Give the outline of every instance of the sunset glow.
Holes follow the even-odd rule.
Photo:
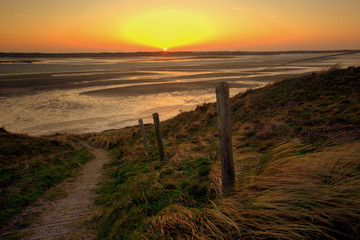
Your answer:
[[[301,1],[281,1],[271,2],[263,0],[255,1],[246,0],[242,1],[228,0],[221,1],[211,0],[203,0],[195,1],[185,0],[180,2],[161,0],[150,1],[140,0],[126,0],[122,1],[110,0],[99,1],[91,0],[87,1],[85,6],[83,1],[76,0],[70,1],[44,1],[40,0],[30,1],[21,0],[17,1],[4,0],[0,9],[1,34],[0,39],[0,51],[16,51],[72,52],[123,51],[158,51],[166,48],[172,51],[191,50],[248,50],[355,49],[360,48],[360,34],[358,30],[360,1],[356,0],[335,1],[321,0],[315,2]]]
[[[124,34],[130,42],[138,43],[144,45],[159,48],[163,48],[164,52],[168,48],[183,46],[207,40],[211,35],[213,29],[208,20],[201,16],[190,12],[170,10],[164,10],[162,11],[156,11],[130,19],[125,25],[124,30]]]

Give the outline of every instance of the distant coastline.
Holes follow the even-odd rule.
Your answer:
[[[360,50],[348,50],[302,50],[280,51],[203,51],[184,51],[166,52],[162,51],[148,52],[111,52],[89,53],[36,53],[38,52],[31,53],[9,52],[0,52],[0,57],[19,57],[23,58],[46,57],[60,58],[67,57],[72,57],[76,58],[87,57],[122,57],[155,56],[203,56],[220,55],[227,56],[250,55],[269,55],[292,54],[315,54],[319,53],[336,54],[343,54],[360,53]]]

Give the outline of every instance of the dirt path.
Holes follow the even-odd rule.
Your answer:
[[[89,219],[92,211],[94,207],[93,202],[95,195],[94,189],[100,181],[102,174],[102,166],[110,161],[106,152],[101,149],[94,149],[89,147],[93,152],[96,158],[85,164],[73,178],[67,180],[52,190],[56,192],[56,189],[60,189],[65,192],[66,197],[56,200],[51,201],[47,200],[40,200],[40,203],[36,204],[26,211],[35,212],[39,212],[39,217],[25,230],[33,233],[32,235],[28,235],[27,239],[93,239],[93,234],[84,225],[85,221]]]

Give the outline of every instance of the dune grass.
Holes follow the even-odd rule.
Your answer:
[[[24,207],[31,203],[43,194],[49,188],[61,182],[72,174],[74,170],[92,158],[92,156],[86,148],[81,148],[75,149],[72,143],[65,139],[57,139],[54,137],[33,137],[25,135],[11,134],[2,128],[0,131],[0,161],[1,169],[0,180],[1,192],[0,203],[1,207],[0,212],[0,226],[2,227],[6,225],[11,216],[21,212]]]
[[[360,239],[360,171],[360,68],[334,69],[326,72],[283,81],[255,90],[250,90],[231,99],[234,159],[236,172],[236,186],[229,195],[222,195],[221,186],[216,113],[216,104],[203,104],[191,112],[184,112],[173,118],[161,123],[166,159],[160,162],[156,147],[155,133],[152,125],[145,126],[150,147],[151,157],[147,158],[144,152],[139,127],[134,127],[101,134],[83,136],[95,145],[106,147],[113,154],[113,161],[107,166],[108,176],[99,190],[100,196],[96,201],[99,208],[94,217],[94,226],[98,229],[97,239],[286,239]]]
[[[360,144],[351,144],[341,147],[333,147],[321,152],[302,155],[297,155],[298,145],[297,141],[286,143],[271,149],[262,156],[267,160],[260,159],[251,169],[242,170],[247,172],[245,179],[238,179],[236,186],[231,195],[213,200],[206,207],[199,209],[186,209],[174,211],[173,207],[169,208],[150,221],[145,237],[151,239],[188,239],[192,238],[201,239],[262,239],[266,238],[295,239],[357,239],[360,235],[359,182]]]
[[[99,187],[96,202],[98,208],[93,217],[92,223],[97,232],[96,239],[324,239],[360,239],[360,68],[334,69],[325,72],[281,81],[256,90],[250,90],[231,99],[232,126],[236,184],[232,192],[222,195],[217,126],[216,105],[212,103],[203,104],[191,112],[183,112],[177,116],[161,123],[165,152],[165,161],[159,161],[154,125],[145,125],[151,155],[147,158],[142,143],[140,128],[135,126],[98,134],[83,134],[79,136],[51,137],[34,137],[10,133],[0,128],[1,199],[0,226],[4,226],[10,217],[40,196],[48,189],[72,174],[74,170],[92,157],[86,148],[77,147],[73,142],[79,139],[98,147],[105,147],[112,155],[112,162],[106,166],[107,175]]]
[[[98,225],[98,239],[104,239],[108,238],[119,239],[141,239],[147,226],[145,220],[155,216],[168,207],[179,201],[183,204],[189,207],[197,207],[205,205],[209,199],[215,198],[215,192],[210,188],[211,184],[209,176],[211,163],[207,158],[200,157],[171,164],[159,161],[156,153],[152,155],[149,159],[145,156],[138,141],[134,142],[130,142],[125,139],[117,147],[112,149],[114,159],[108,167],[109,179],[102,183],[102,188],[98,191],[101,195],[96,201],[97,205],[101,206],[102,211],[97,214],[94,218],[94,222]],[[155,141],[151,137],[150,141]],[[129,153],[128,150],[134,150]]]
[[[96,201],[101,209],[94,218],[99,229],[97,239],[255,239],[274,238],[289,239],[357,239],[360,235],[360,191],[359,186],[360,170],[360,143],[349,143],[339,146],[330,147],[311,153],[303,153],[304,144],[298,139],[276,145],[264,153],[251,152],[246,154],[236,153],[236,186],[230,195],[222,196],[216,182],[218,175],[219,162],[201,158],[196,158],[174,162],[160,163],[155,154],[150,160],[143,157],[129,155],[125,152],[121,160],[117,159],[109,166],[110,178],[104,183],[100,191],[101,197]]]

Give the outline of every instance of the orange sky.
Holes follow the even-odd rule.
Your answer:
[[[88,52],[111,51],[158,51],[167,47],[169,51],[244,50],[303,50],[346,49],[360,49],[360,32],[359,28],[360,18],[360,0],[318,0],[314,1],[306,0],[205,0],[184,0],[180,1],[170,0],[64,0],[60,1],[38,0],[2,0],[0,11],[0,51],[7,52]]]

